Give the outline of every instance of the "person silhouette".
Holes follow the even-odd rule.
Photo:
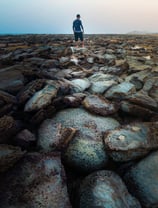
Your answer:
[[[79,47],[79,40],[78,42],[79,38],[82,43],[82,47],[84,47],[84,42],[83,37],[84,29],[82,23],[83,22],[79,19],[81,18],[79,13],[78,15],[77,13],[76,18],[73,22],[73,28],[74,36],[76,44],[76,47]]]

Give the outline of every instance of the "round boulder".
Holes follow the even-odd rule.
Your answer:
[[[139,202],[134,197],[129,194],[127,189],[123,182],[119,176],[113,172],[109,171],[103,171],[105,170],[101,171],[95,172],[86,177],[81,184],[81,186],[79,192],[79,208],[88,208],[92,207],[105,208],[126,208],[124,207],[131,208],[141,208],[141,206]]]
[[[81,133],[80,131],[73,140],[71,140],[68,146],[62,155],[63,161],[67,166],[78,172],[83,173],[90,173],[96,170],[98,170],[102,169],[106,167],[108,161],[108,157],[105,151],[104,146],[102,139],[102,134],[93,129],[89,128],[83,128]]]
[[[138,163],[134,166],[126,173],[124,178],[127,185],[129,189],[139,200],[144,208],[154,208],[158,207],[158,179],[157,181],[158,175],[158,151],[151,153],[150,155],[143,159]]]
[[[55,153],[43,154],[36,153],[32,153],[27,155],[13,168],[9,171],[2,177],[0,179],[0,200],[1,208],[9,208],[14,207],[19,208],[21,207],[26,208],[30,207],[35,208],[44,208],[48,207],[59,208],[71,208],[68,195],[66,184],[66,179],[64,170],[60,160],[60,155]]]

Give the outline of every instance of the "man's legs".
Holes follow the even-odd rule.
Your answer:
[[[79,42],[78,40],[79,38],[82,44],[82,47],[84,47],[83,33],[81,32],[76,32],[74,33],[75,39],[75,43],[76,47],[79,47]]]
[[[82,47],[84,47],[84,46],[83,33],[81,32],[79,36],[80,39],[82,44]]]
[[[78,40],[79,36],[78,38],[78,33],[75,32],[74,34],[75,38],[75,46],[78,47]]]

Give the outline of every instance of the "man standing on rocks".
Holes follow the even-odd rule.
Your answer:
[[[82,21],[80,19],[80,15],[78,14],[77,13],[76,18],[73,22],[73,29],[76,45],[77,48],[79,45],[78,40],[79,38],[82,43],[82,47],[84,47],[84,43],[83,38],[84,29],[82,23]]]

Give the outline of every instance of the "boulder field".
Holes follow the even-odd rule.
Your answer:
[[[158,80],[158,35],[85,35],[85,48],[74,48],[73,35],[0,35],[0,42],[0,208],[154,208],[158,207]]]

